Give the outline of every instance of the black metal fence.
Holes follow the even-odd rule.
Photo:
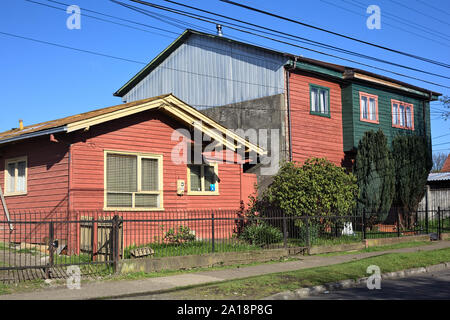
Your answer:
[[[413,235],[432,234],[438,239],[441,233],[450,231],[450,210],[443,210],[416,211],[407,222],[401,221],[398,212],[394,210],[382,221],[375,215],[368,213],[344,216],[290,216],[276,210],[268,210],[263,214],[249,215],[237,210],[205,210],[183,211],[121,212],[85,211],[53,213],[39,212],[23,212],[11,214],[12,221],[0,221],[0,280],[13,281],[40,278],[67,278],[67,267],[75,265],[83,275],[111,274],[120,259],[160,258],[171,256],[193,255],[222,252],[236,252],[282,248],[307,249],[315,245],[327,245],[359,242],[365,239],[387,237],[400,237]]]

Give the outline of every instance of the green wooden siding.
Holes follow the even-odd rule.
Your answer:
[[[375,131],[381,128],[387,137],[389,145],[392,141],[392,139],[398,135],[408,135],[412,134],[419,135],[424,135],[423,106],[423,100],[413,98],[391,91],[378,89],[353,83],[342,89],[343,117],[344,151],[348,151],[357,147],[360,140],[366,131],[373,130]],[[413,104],[414,108],[414,130],[401,129],[392,127],[392,120],[391,99],[397,100]],[[366,122],[360,120],[360,110],[359,91],[378,96],[378,114],[379,122],[378,124]],[[429,145],[431,145],[431,139],[429,102],[425,102],[426,126],[426,132]]]

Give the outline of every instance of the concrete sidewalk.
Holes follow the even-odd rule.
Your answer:
[[[83,284],[80,290],[75,289],[71,290],[64,287],[43,289],[31,292],[25,293],[5,295],[0,295],[0,300],[76,300],[110,298],[115,298],[153,294],[162,292],[179,287],[231,280],[279,272],[285,272],[336,264],[347,262],[380,255],[388,253],[399,253],[425,251],[440,249],[450,247],[450,241],[440,241],[427,246],[355,254],[349,254],[337,256],[303,256],[297,261],[284,262],[229,269],[205,271],[203,272],[180,274],[178,275],[136,280],[100,281]]]

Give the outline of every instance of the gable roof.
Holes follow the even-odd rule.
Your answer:
[[[255,45],[212,34],[202,32],[190,29],[186,29],[183,33],[132,78],[113,94],[115,96],[122,97],[126,94],[157,67],[172,53],[186,41],[193,34],[238,44],[258,49],[265,52],[282,56],[289,58],[298,63],[294,63],[295,68],[301,68],[298,62],[302,62],[330,70],[333,72],[336,78],[351,80],[359,80],[373,83],[424,96],[428,96],[430,99],[435,100],[442,94],[409,84],[395,79],[380,75],[361,69],[330,63],[324,61],[308,58]]]
[[[194,127],[218,142],[234,151],[242,147],[261,155],[267,154],[265,150],[236,134],[198,111],[171,94],[166,94],[151,98],[109,107],[54,120],[23,127],[23,129],[14,129],[0,133],[0,145],[10,142],[23,140],[34,137],[60,132],[64,132],[68,133],[83,129],[87,129],[91,126],[117,119],[140,112],[154,109],[160,110],[166,113],[171,117],[191,127]]]
[[[450,174],[450,154],[449,154],[440,172],[449,172]]]

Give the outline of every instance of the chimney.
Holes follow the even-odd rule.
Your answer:
[[[217,24],[216,27],[217,31],[217,35],[221,37],[223,36],[222,27],[220,24]]]
[[[19,122],[19,129],[22,130],[23,130],[24,126],[23,125],[23,120],[20,119]]]

